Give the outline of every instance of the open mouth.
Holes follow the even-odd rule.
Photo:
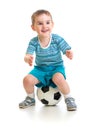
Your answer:
[[[45,33],[49,31],[48,29],[46,30],[41,30],[41,32]]]

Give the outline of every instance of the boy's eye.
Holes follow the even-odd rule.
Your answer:
[[[50,24],[50,21],[49,21],[47,22],[46,23],[46,24]]]
[[[44,23],[39,22],[38,25],[42,25]]]
[[[44,23],[42,22],[37,22],[37,25],[43,25]],[[47,24],[50,24],[50,21],[46,21],[45,23]]]

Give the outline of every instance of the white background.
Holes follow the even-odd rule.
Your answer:
[[[12,0],[2,0],[0,3],[0,129],[5,130],[10,129],[8,130],[12,130],[25,129],[23,130],[36,129],[57,129],[57,128],[65,130],[67,129],[74,130],[80,129],[85,129],[90,130],[91,128],[90,122],[91,122],[91,81],[90,77],[91,73],[91,63],[90,59],[91,53],[90,49],[91,45],[91,5],[90,0],[59,0],[61,1],[53,0]],[[36,104],[37,105],[25,110],[18,109],[18,104],[25,98],[26,94],[23,88],[22,84],[22,80],[25,75],[29,72],[31,68],[26,64],[25,64],[23,60],[28,43],[31,38],[37,34],[30,29],[31,21],[31,14],[38,9],[46,9],[50,11],[53,16],[54,22],[55,24],[53,32],[58,34],[62,36],[72,47],[74,54],[74,59],[71,61],[67,59],[67,58],[63,56],[66,68],[67,75],[67,79],[70,85],[72,93],[76,99],[76,102],[78,106],[78,110],[75,112],[67,112],[65,104],[63,99],[56,107],[45,107],[38,101],[36,96]]]

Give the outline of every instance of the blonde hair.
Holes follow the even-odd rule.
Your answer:
[[[40,15],[45,14],[51,17],[51,19],[53,22],[52,17],[52,16],[50,12],[46,10],[42,9],[41,9],[39,10],[38,10],[32,14],[31,19],[32,25],[34,25],[36,17]]]

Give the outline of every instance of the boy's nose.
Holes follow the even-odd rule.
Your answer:
[[[47,27],[47,25],[45,24],[43,24],[43,28]]]

